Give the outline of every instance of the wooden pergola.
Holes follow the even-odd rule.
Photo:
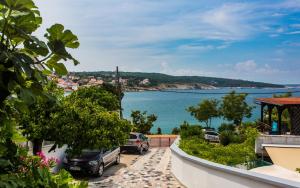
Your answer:
[[[291,97],[289,98],[257,98],[255,102],[260,105],[261,105],[261,120],[263,123],[264,117],[264,107],[267,106],[268,110],[268,123],[271,127],[272,125],[272,111],[275,107],[277,109],[278,117],[278,123],[277,121],[279,135],[280,134],[284,134],[282,131],[282,114],[285,109],[288,109],[288,111],[290,115],[291,125],[291,129],[290,134],[295,135],[300,135],[300,97]]]

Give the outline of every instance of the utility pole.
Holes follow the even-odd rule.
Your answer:
[[[118,94],[119,104],[120,109],[119,110],[120,114],[120,118],[123,118],[122,107],[122,100],[121,102],[122,98],[122,90],[120,81],[119,70],[118,65],[116,68],[116,86]]]

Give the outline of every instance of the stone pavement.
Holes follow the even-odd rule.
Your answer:
[[[97,180],[90,181],[89,187],[98,188],[104,187],[115,188],[140,188],[144,187],[167,188],[179,188],[183,187],[173,176],[170,171],[170,156],[171,152],[169,148],[151,148],[146,154],[137,157],[129,164],[115,173],[108,176],[105,176]],[[122,157],[121,160],[122,163]]]

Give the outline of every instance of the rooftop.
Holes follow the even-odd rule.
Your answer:
[[[258,98],[257,97],[256,102],[261,104],[261,103],[277,105],[283,106],[281,105],[300,105],[300,97],[291,97],[287,98]]]

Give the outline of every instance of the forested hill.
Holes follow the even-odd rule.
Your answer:
[[[209,85],[217,87],[256,87],[260,88],[265,87],[273,87],[280,88],[284,87],[283,85],[273,84],[260,82],[256,82],[243,80],[234,79],[218,78],[214,77],[194,76],[174,76],[165,74],[157,73],[130,72],[120,72],[120,77],[123,79],[127,79],[131,83],[137,83],[144,79],[149,79],[151,86],[157,86],[161,84],[202,84]],[[107,71],[99,71],[97,72],[73,72],[76,76],[80,76],[82,78],[89,76],[101,77],[105,80],[114,77],[115,72]]]

